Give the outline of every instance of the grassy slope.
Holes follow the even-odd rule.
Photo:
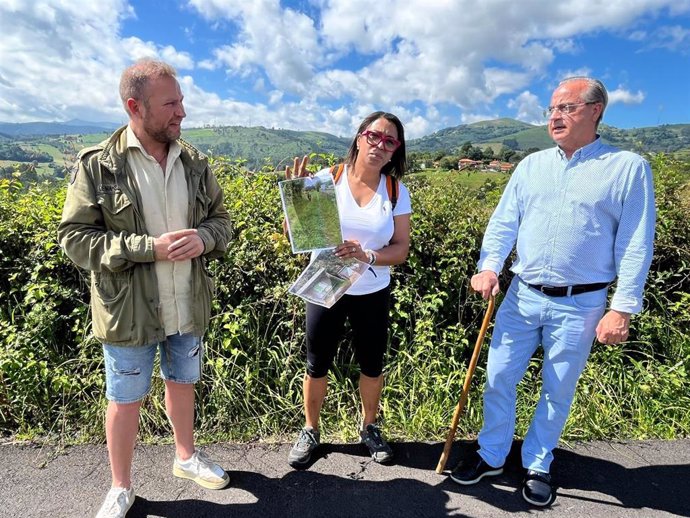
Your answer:
[[[227,157],[231,160],[244,160],[249,169],[256,170],[265,166],[281,169],[292,157],[311,153],[333,155],[337,158],[344,156],[350,143],[350,139],[317,132],[304,132],[256,127],[233,127],[184,129],[183,134],[184,138],[207,154]],[[497,119],[443,129],[425,137],[408,140],[408,151],[422,151],[445,152],[451,155],[456,154],[461,146],[468,141],[483,148],[490,147],[499,152],[505,140],[516,140],[520,150],[535,148],[544,149],[553,145],[544,126],[536,126],[510,119]],[[622,148],[637,151],[663,152],[672,153],[680,159],[690,159],[690,125],[672,125],[644,128],[620,129],[602,124],[600,131],[604,140]],[[104,132],[90,135],[80,135],[68,142],[64,137],[41,137],[15,141],[25,147],[33,147],[50,153],[59,165],[70,165],[77,149],[99,143],[109,135]]]
[[[474,190],[480,188],[488,180],[495,182],[499,182],[508,178],[508,174],[497,172],[463,171],[451,170],[451,171],[439,169],[429,169],[410,176],[419,177],[423,177],[427,179],[432,186],[442,186],[449,181],[456,182],[470,189]]]

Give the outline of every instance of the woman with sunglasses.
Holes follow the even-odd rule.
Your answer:
[[[376,111],[363,120],[349,149],[343,173],[338,177],[335,187],[344,242],[335,249],[336,256],[353,257],[370,265],[364,275],[329,309],[307,302],[307,369],[303,384],[305,423],[289,455],[288,462],[292,467],[302,468],[309,464],[313,452],[320,443],[319,422],[320,411],[327,391],[327,375],[344,332],[345,321],[349,319],[355,356],[360,368],[359,390],[362,402],[361,442],[366,445],[374,461],[384,464],[392,459],[393,453],[376,423],[383,383],[383,361],[388,341],[390,294],[390,266],[404,263],[409,252],[411,203],[407,189],[399,181],[397,201],[393,207],[386,185],[386,174],[400,179],[406,170],[406,156],[403,125],[394,114]],[[293,169],[286,167],[286,178],[307,176],[308,156],[301,159],[295,158]]]

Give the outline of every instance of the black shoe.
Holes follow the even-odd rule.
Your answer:
[[[301,430],[296,441],[289,454],[288,463],[291,467],[296,468],[304,467],[310,460],[312,452],[320,445],[320,436],[319,432],[310,427],[306,427]]]
[[[361,443],[366,445],[373,460],[378,463],[385,463],[391,461],[393,457],[393,451],[382,436],[378,427],[373,424],[368,424],[365,429],[360,432]]]
[[[493,467],[486,463],[475,450],[464,459],[457,466],[450,474],[450,478],[457,483],[463,485],[471,485],[480,481],[483,477],[490,476],[496,476],[503,473],[503,466],[497,467]]]
[[[555,498],[555,492],[551,482],[551,478],[549,474],[530,470],[528,470],[522,484],[522,495],[525,501],[533,505],[542,507],[550,505]]]

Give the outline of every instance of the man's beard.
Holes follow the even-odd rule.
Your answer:
[[[179,138],[180,134],[180,130],[173,130],[167,126],[158,128],[150,126],[145,120],[144,122],[144,129],[149,136],[156,141],[160,143],[166,144],[171,143],[175,141]]]

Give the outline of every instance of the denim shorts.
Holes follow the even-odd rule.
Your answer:
[[[103,344],[106,378],[106,398],[117,403],[134,403],[144,398],[150,390],[156,350],[160,349],[160,374],[165,380],[183,384],[192,384],[200,380],[203,349],[202,338],[191,334],[169,335],[165,341],[138,347],[126,347],[109,344]]]

